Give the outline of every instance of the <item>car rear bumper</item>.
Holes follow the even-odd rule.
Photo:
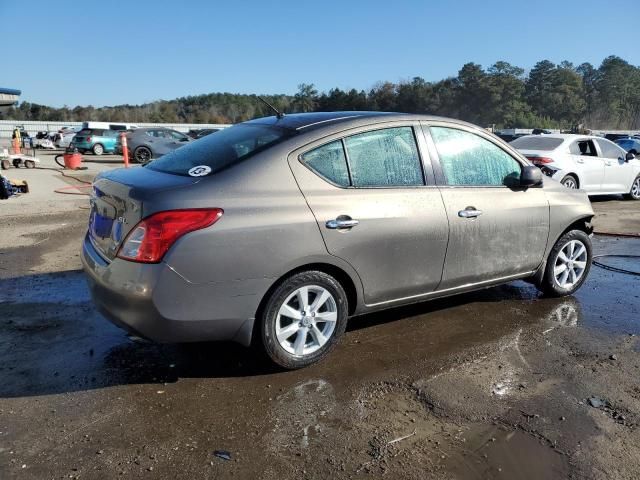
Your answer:
[[[269,287],[267,279],[205,284],[194,284],[187,281],[166,264],[142,264],[116,258],[109,263],[101,256],[86,235],[81,257],[93,301],[100,312],[114,324],[137,336],[164,343],[223,340],[231,340],[246,345],[250,344],[255,314],[263,294]]]

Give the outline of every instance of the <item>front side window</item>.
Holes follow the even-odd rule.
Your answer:
[[[310,151],[302,155],[302,161],[317,174],[332,183],[339,186],[348,187],[350,183],[346,160],[343,147],[342,142],[338,140],[325,145]]]
[[[596,139],[599,145],[602,152],[602,157],[611,159],[615,159],[624,158],[625,154],[620,147],[609,141],[604,139]]]
[[[461,130],[445,127],[431,127],[430,131],[436,147],[447,185],[474,186],[507,186],[516,185],[519,181],[522,166],[510,155],[491,142],[475,134]]]
[[[182,141],[185,139],[185,135],[182,134],[176,131],[171,130],[171,131],[166,132],[168,133],[167,137],[172,139],[176,141]]]
[[[424,185],[421,162],[418,152],[415,138],[411,127],[401,127],[377,130],[355,135],[345,138],[345,143],[353,186],[358,187],[411,186]]]

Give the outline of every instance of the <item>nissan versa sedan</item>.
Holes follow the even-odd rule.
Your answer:
[[[188,144],[144,166],[101,173],[93,185],[89,228],[84,241],[82,258],[95,304],[111,321],[135,335],[161,342],[226,340],[260,345],[274,362],[285,368],[300,368],[326,357],[344,332],[350,316],[475,290],[525,278],[550,296],[574,294],[588,276],[592,256],[590,222],[594,214],[585,191],[568,189],[543,175],[512,147],[480,128],[457,120],[418,115],[359,112],[280,115],[242,123]]]

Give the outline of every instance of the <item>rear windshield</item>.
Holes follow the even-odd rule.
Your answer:
[[[172,174],[187,176],[190,169],[199,166],[206,166],[210,168],[209,175],[248,158],[290,137],[293,132],[272,126],[260,125],[240,124],[220,131],[213,135],[209,135],[188,144],[148,164],[146,168]]]
[[[517,149],[526,150],[535,150],[550,151],[555,149],[563,143],[563,139],[559,138],[548,137],[540,135],[532,135],[518,138],[511,142],[510,145]]]

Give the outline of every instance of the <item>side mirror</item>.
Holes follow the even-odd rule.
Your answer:
[[[520,187],[533,187],[542,185],[543,182],[541,170],[535,166],[524,166],[521,173],[520,180]]]
[[[636,158],[634,153],[631,152],[627,152],[625,156],[625,161],[627,162]]]

